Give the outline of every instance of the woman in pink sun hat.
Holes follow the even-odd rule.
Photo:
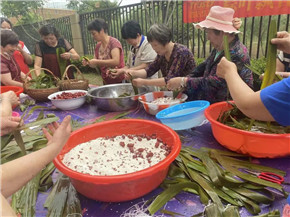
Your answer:
[[[203,29],[206,33],[208,39],[214,49],[212,51],[209,57],[202,63],[194,69],[192,71],[187,77],[175,77],[168,81],[167,88],[173,90],[183,87],[190,101],[203,99],[208,101],[211,103],[227,100],[227,86],[225,80],[216,76],[217,65],[224,55],[223,35],[228,35],[229,47],[232,61],[237,65],[239,75],[245,82],[248,85],[252,88],[253,84],[253,80],[252,71],[247,68],[246,65],[250,65],[250,59],[247,48],[243,45],[238,36],[239,31],[235,27],[233,24],[235,11],[231,8],[227,8],[218,6],[212,6],[205,20],[198,23],[194,24],[195,28]]]

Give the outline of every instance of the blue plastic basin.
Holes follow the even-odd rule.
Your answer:
[[[204,115],[204,110],[211,104],[207,101],[203,100],[197,100],[195,101],[187,102],[185,103],[172,106],[161,111],[156,114],[156,118],[158,119],[164,124],[175,130],[183,130],[198,126],[203,123],[206,119]]]

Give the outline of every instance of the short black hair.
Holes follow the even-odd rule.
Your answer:
[[[1,30],[1,46],[4,47],[8,45],[9,44],[14,45],[18,45],[19,41],[19,39],[18,35],[14,32],[10,30],[6,29],[2,29],[4,30]]]
[[[164,24],[153,24],[149,29],[147,36],[148,42],[152,42],[154,40],[158,42],[164,46],[169,43],[172,39],[172,33],[170,29]]]
[[[12,30],[12,28],[13,26],[11,22],[8,18],[2,17],[0,17],[1,23],[2,24],[3,22],[7,22],[10,26]]]
[[[47,24],[43,26],[39,29],[39,34],[42,36],[46,36],[50,34],[56,35],[54,36],[58,39],[60,37],[60,33],[59,32],[54,26],[50,24]]]
[[[121,34],[123,39],[136,39],[138,35],[142,35],[142,33],[140,25],[138,22],[132,20],[127,22],[122,26],[121,30]]]
[[[92,31],[94,30],[98,32],[99,32],[103,29],[106,34],[108,31],[108,25],[105,21],[104,19],[98,18],[96,19],[90,23],[89,23],[87,27],[88,31]]]

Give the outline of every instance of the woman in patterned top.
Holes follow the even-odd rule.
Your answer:
[[[250,58],[247,49],[240,41],[237,35],[239,32],[233,25],[233,20],[234,10],[230,8],[225,8],[218,6],[213,6],[210,10],[209,14],[205,20],[195,25],[195,27],[205,29],[209,41],[214,48],[209,57],[191,72],[189,76],[185,77],[179,77],[171,79],[167,84],[168,89],[176,89],[183,87],[188,96],[188,100],[197,100],[201,99],[206,100],[212,103],[227,100],[227,86],[225,80],[216,76],[217,65],[222,57],[224,56],[223,37],[224,35],[228,35],[229,47],[232,61],[237,65],[238,71],[239,74],[246,84],[252,87],[253,85],[253,80],[252,71],[247,68],[246,65],[250,65]]]
[[[60,34],[56,28],[50,24],[48,24],[43,26],[39,29],[39,33],[42,39],[40,42],[36,43],[35,48],[35,60],[34,67],[36,71],[36,75],[40,75],[40,68],[46,68],[53,72],[56,77],[61,78],[64,72],[65,67],[71,64],[70,59],[77,60],[80,58],[78,54],[69,42],[65,39],[60,36]],[[69,78],[73,78],[73,71],[70,69],[68,73]],[[65,63],[64,68],[61,64]]]
[[[183,45],[176,43],[172,43],[172,34],[170,29],[166,25],[160,24],[153,24],[150,28],[147,34],[147,38],[152,47],[158,55],[155,60],[144,69],[136,70],[127,70],[126,78],[129,79],[128,73],[134,78],[133,83],[137,87],[145,85],[148,86],[157,86],[161,87],[166,85],[167,81],[171,78],[178,76],[185,76],[189,74],[195,67],[195,61],[193,55],[189,49]],[[145,79],[150,77],[159,71],[160,69],[164,78],[149,79]]]
[[[98,42],[96,46],[95,51],[94,58],[90,60],[83,60],[82,63],[85,67],[87,65],[93,68],[100,67],[101,75],[103,79],[104,84],[108,84],[121,83],[125,76],[116,77],[118,78],[113,78],[106,73],[108,69],[113,68],[122,68],[125,66],[124,62],[124,58],[123,49],[121,44],[118,39],[115,38],[108,35],[108,25],[103,19],[97,18],[88,25],[87,29],[91,34],[94,40]]]

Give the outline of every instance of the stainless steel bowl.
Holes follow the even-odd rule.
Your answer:
[[[135,96],[134,91],[132,85],[129,83],[123,83],[119,84],[116,84],[106,85],[99,87],[91,89],[88,92],[88,96],[90,96],[93,100],[99,109],[105,110],[108,111],[123,111],[132,109],[136,107],[137,107],[138,102],[138,98],[141,94],[142,95],[148,91],[148,87],[142,87],[138,88],[139,94]],[[121,95],[126,95],[127,94],[130,96],[123,96]]]

